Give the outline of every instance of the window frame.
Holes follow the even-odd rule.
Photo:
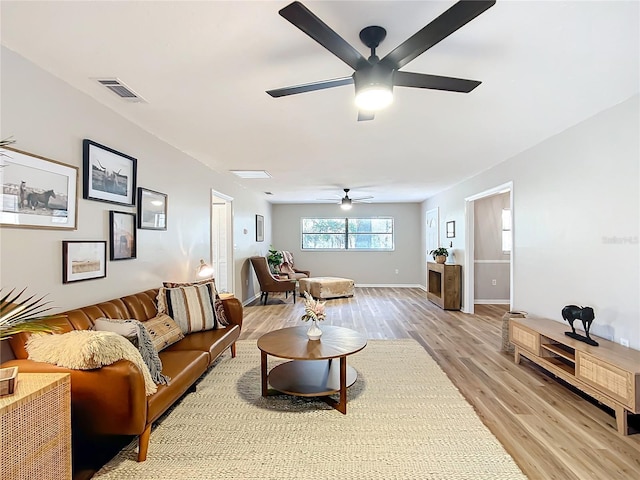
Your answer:
[[[359,252],[388,252],[395,251],[395,218],[391,216],[364,216],[360,217],[348,216],[326,216],[320,217],[316,216],[314,217],[301,217],[300,222],[300,242],[301,250],[309,252],[319,251],[330,252],[348,251]],[[339,234],[344,236],[344,246],[335,248],[313,248],[304,246],[304,239],[305,235],[316,235],[319,233],[304,232],[304,224],[305,220],[339,220],[344,220],[344,230]],[[349,240],[350,236],[365,235],[391,235],[391,248],[359,248],[349,247]],[[391,220],[391,233],[381,232],[349,233],[349,220]]]

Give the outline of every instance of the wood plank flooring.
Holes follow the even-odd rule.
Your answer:
[[[474,315],[442,310],[426,300],[426,292],[416,288],[356,288],[355,298],[328,300],[326,324],[348,327],[361,332],[371,339],[414,338],[430,353],[531,480],[628,480],[640,478],[640,434],[625,436],[618,435],[612,411],[564,383],[560,382],[526,359],[518,366],[511,355],[501,352],[501,317],[508,307],[501,305],[478,305]],[[291,298],[275,295],[265,307],[256,301],[246,307],[241,339],[256,339],[272,329],[301,325],[303,303],[292,304]],[[633,417],[629,424],[635,428],[640,427],[640,419]]]

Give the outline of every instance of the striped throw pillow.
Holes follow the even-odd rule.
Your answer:
[[[163,282],[163,287],[168,288],[174,288],[198,285],[208,285],[214,305],[214,310],[216,318],[216,324],[215,328],[218,329],[223,328],[230,325],[225,313],[223,303],[217,291],[215,284],[215,280],[211,279],[206,279],[201,281],[191,282],[186,282],[182,283],[178,282]],[[158,298],[158,310],[161,312],[166,311],[166,307],[164,305],[164,298],[159,295]]]
[[[214,329],[216,325],[213,303],[209,285],[196,285],[173,288],[160,288],[159,296],[163,297],[165,311],[158,313],[165,313],[171,317],[177,323],[184,334],[206,330]],[[159,297],[159,309],[162,302]]]

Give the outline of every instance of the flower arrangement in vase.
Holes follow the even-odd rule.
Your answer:
[[[308,292],[304,292],[305,299],[304,302],[305,312],[301,319],[303,321],[310,321],[312,322],[307,332],[307,334],[310,340],[319,340],[322,334],[321,330],[317,324],[317,322],[324,320],[326,318],[325,307],[325,303],[314,299]]]

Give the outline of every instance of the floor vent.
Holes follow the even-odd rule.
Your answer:
[[[97,78],[96,81],[123,99],[130,102],[146,102],[144,99],[123,83],[123,82],[116,78]]]

